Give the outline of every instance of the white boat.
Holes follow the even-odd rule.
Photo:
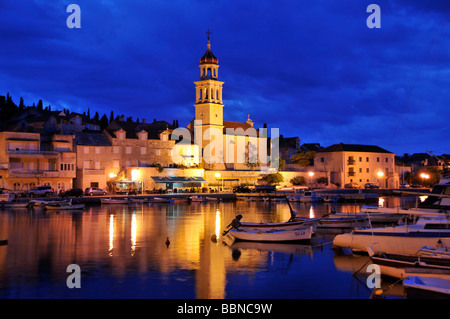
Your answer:
[[[272,230],[270,231],[291,230],[295,230],[310,227],[314,232],[317,226],[317,225],[321,218],[305,218],[293,221],[283,222],[261,223],[241,222],[239,229],[247,231],[265,231]]]
[[[323,198],[320,196],[316,195],[316,192],[312,191],[311,192],[307,191],[299,197],[300,202],[317,202],[322,201]]]
[[[69,199],[65,200],[45,200],[37,199],[33,199],[29,201],[29,205],[33,207],[37,207],[41,206],[43,207],[48,204],[60,204],[69,203],[70,201]]]
[[[313,233],[310,228],[304,228],[306,229],[290,230],[266,231],[248,231],[237,229],[232,229],[228,232],[237,240],[247,241],[266,242],[278,242],[301,241],[310,241]]]
[[[157,197],[153,197],[155,198],[150,198],[148,199],[148,203],[172,203],[174,200],[170,198],[165,198]]]
[[[328,215],[332,218],[341,217],[358,217],[365,218],[371,223],[396,223],[400,221],[400,220],[405,216],[401,214],[389,213],[385,213],[381,212],[377,213],[365,213],[362,212],[358,213],[335,213]]]
[[[411,290],[417,290],[422,292],[435,293],[444,296],[448,298],[450,294],[450,280],[448,279],[437,278],[429,277],[413,276],[409,276],[403,279],[403,286],[407,289],[407,296]]]
[[[434,216],[422,215],[415,224],[410,225],[407,223],[403,225],[390,227],[382,227],[353,230],[351,233],[344,234],[340,234],[334,237],[333,244],[335,247],[348,248],[354,251],[367,252],[367,246],[373,247],[374,251],[382,251],[387,253],[414,254],[423,246],[435,246],[450,247],[450,222],[446,216],[437,214]]]
[[[430,256],[445,257],[450,258],[450,248],[448,247],[440,247],[424,246],[419,249],[418,254],[424,256]]]
[[[128,203],[128,199],[126,198],[113,198],[109,197],[111,198],[101,198],[101,204],[126,204]]]
[[[421,255],[420,253],[416,254],[396,254],[380,252],[375,252],[372,247],[366,247],[373,264],[377,264],[380,268],[381,274],[387,276],[398,278],[405,278],[409,276],[419,276],[428,277],[445,278],[450,279],[450,258],[448,257],[433,256]]]
[[[70,201],[69,203],[60,203],[55,202],[53,203],[47,204],[43,207],[47,210],[81,210],[85,208],[85,204],[79,203],[81,204],[73,204],[71,200]]]
[[[0,196],[0,202],[10,202],[14,200],[15,198],[15,194],[13,193],[1,193]]]
[[[206,200],[209,201],[215,201],[216,202],[221,200],[217,197],[206,197]]]
[[[356,228],[366,227],[369,225],[367,217],[361,216],[350,216],[352,217],[346,216],[347,217],[341,216],[343,217],[337,217],[333,218],[333,217],[322,218],[318,221],[317,228],[326,229],[335,229]]]
[[[206,201],[205,197],[201,196],[190,196],[189,198],[191,202],[204,202]]]

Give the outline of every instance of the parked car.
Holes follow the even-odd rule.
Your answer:
[[[66,197],[71,196],[79,197],[83,196],[83,190],[78,188],[74,188],[67,190],[68,191],[61,192],[60,196],[62,197]]]
[[[28,190],[28,195],[33,196],[50,196],[54,195],[54,191],[52,187],[50,186],[39,186],[35,188],[29,191]]]
[[[96,187],[89,187],[85,189],[85,195],[91,195],[89,196],[96,195],[106,195],[107,193],[106,191],[100,188]]]
[[[354,189],[357,189],[361,187],[356,183],[352,182],[350,183],[346,184],[345,183],[344,188]]]
[[[402,184],[401,183],[400,188],[410,188],[410,185],[408,184]]]
[[[380,186],[376,184],[372,183],[366,183],[364,186],[365,189],[378,189]]]
[[[234,186],[233,188],[233,192],[236,193],[249,193],[251,192],[250,188],[249,188],[245,186]]]

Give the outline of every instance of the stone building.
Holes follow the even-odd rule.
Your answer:
[[[353,144],[335,144],[317,151],[314,161],[314,170],[328,173],[331,183],[341,187],[351,183],[353,186],[362,187],[367,183],[372,183],[377,184],[382,188],[395,188],[399,187],[399,178],[395,168],[395,154],[377,146]]]

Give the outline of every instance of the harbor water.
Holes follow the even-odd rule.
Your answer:
[[[244,216],[242,221],[253,222],[284,222],[290,218],[290,209],[286,202],[276,203],[232,201],[225,202],[154,204],[102,205],[87,206],[84,211],[45,212],[41,209],[0,209],[0,239],[7,239],[9,244],[0,246],[0,298],[114,298],[221,299],[260,298],[283,299],[320,299],[324,298],[369,299],[373,291],[366,285],[368,257],[341,253],[333,250],[331,242],[335,233],[318,231],[310,244],[281,244],[241,243],[230,246],[223,242],[221,233],[238,213]],[[363,204],[291,203],[301,217],[319,217],[329,212],[333,208],[339,212],[358,212]],[[71,273],[67,268],[75,263],[80,269],[80,288],[68,288],[67,281]],[[386,207],[404,206],[406,198],[391,197],[381,200]],[[388,297],[403,298],[402,286],[398,284],[387,292]]]

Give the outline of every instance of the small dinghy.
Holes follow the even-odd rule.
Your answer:
[[[101,198],[101,204],[126,204],[128,203],[128,199],[126,198],[113,198],[109,197],[111,198]]]

